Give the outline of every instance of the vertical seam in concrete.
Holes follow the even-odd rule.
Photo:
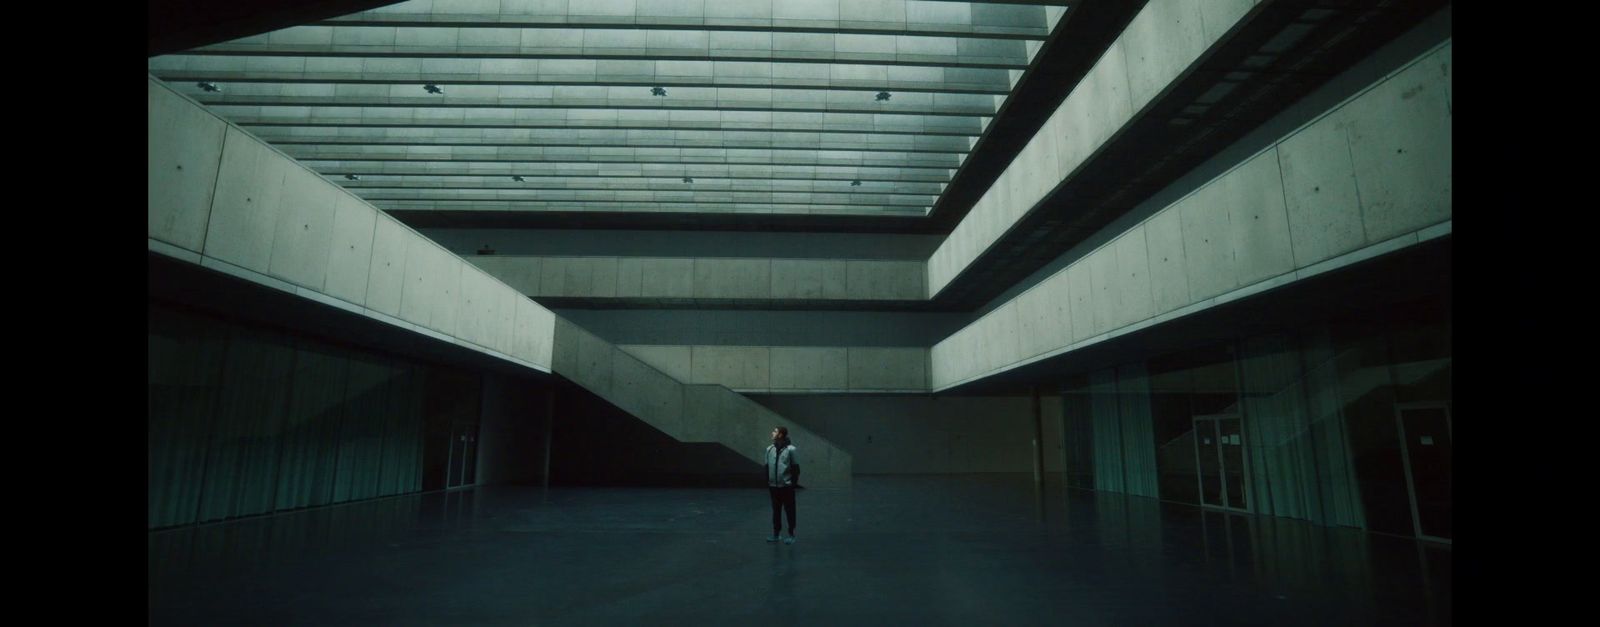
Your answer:
[[[208,203],[205,224],[201,231],[201,236],[197,252],[204,254],[206,242],[209,236],[210,224],[215,215],[216,191],[219,186],[227,143],[230,127],[225,124],[222,130],[222,136],[217,159],[217,170],[213,178],[210,199]]]
[[[695,348],[693,345],[685,346],[688,350],[689,356],[688,363],[689,367],[688,378],[688,383],[692,384],[697,383],[694,368],[694,360]]]
[[[1148,219],[1139,224],[1146,248],[1146,256],[1147,265],[1146,272],[1147,294],[1151,301],[1151,309],[1147,311],[1145,316],[1132,321],[1130,324],[1141,322],[1153,318],[1157,315],[1156,308],[1154,301],[1154,283],[1149,261],[1151,253],[1148,238]]]
[[[261,274],[274,278],[280,278],[272,275],[272,262],[275,256],[276,240],[279,220],[283,220],[285,190],[289,172],[286,168],[277,184],[277,191],[275,200],[277,201],[276,213],[269,232],[267,250],[267,259]],[[286,278],[282,278],[286,283],[295,284]],[[290,160],[292,165],[299,166],[298,162]],[[284,157],[280,153],[278,157]]]
[[[1365,246],[1371,243],[1365,223],[1365,204],[1361,196],[1359,180],[1350,139],[1351,127],[1347,126],[1341,134],[1345,141],[1347,152],[1351,165],[1351,173],[1352,183],[1356,197],[1356,213],[1361,225],[1361,246]],[[1340,104],[1341,110],[1344,105]]]
[[[1285,234],[1290,250],[1291,268],[1287,273],[1292,273],[1301,266],[1295,252],[1293,233],[1290,224],[1291,220],[1288,211],[1288,204],[1287,191],[1288,183],[1285,179],[1284,168],[1281,159],[1281,152],[1278,148],[1284,141],[1279,141],[1270,147],[1274,154],[1279,170],[1279,176],[1280,190],[1284,205],[1283,205],[1286,230]]]

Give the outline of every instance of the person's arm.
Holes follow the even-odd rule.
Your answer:
[[[800,465],[797,456],[797,448],[791,446],[789,452],[791,456],[791,460],[788,468],[792,478],[792,483],[798,485],[800,476]]]

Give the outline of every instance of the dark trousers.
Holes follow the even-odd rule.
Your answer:
[[[786,509],[789,533],[794,536],[796,523],[796,505],[795,494],[796,490],[793,486],[785,487],[769,487],[769,493],[771,498],[773,534],[777,535],[782,528],[780,513]]]

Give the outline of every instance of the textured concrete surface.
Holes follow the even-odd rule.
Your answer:
[[[362,200],[151,78],[149,82],[151,184],[215,190],[206,194],[183,189],[152,191],[148,199],[150,249],[254,282],[404,327],[435,333],[439,338],[535,367],[548,366],[555,317],[508,286],[464,263],[462,259],[380,212]],[[615,268],[601,266],[602,282],[615,283]],[[190,257],[180,249],[201,253]]]
[[[1406,246],[1421,241],[1421,231],[1446,228],[1452,216],[1448,150],[1450,146],[1450,43],[1423,53],[1411,63],[1164,208],[931,348],[933,389],[1002,369],[1043,353],[1062,350],[1179,309],[1302,278],[1299,273],[1333,257]],[[1070,332],[1043,346],[1039,335],[1047,301],[1057,298],[1066,301]],[[1019,343],[1011,337],[1020,329],[1027,337]],[[929,268],[944,268],[933,258]]]

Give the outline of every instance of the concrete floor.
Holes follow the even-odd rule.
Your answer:
[[[1136,625],[1450,625],[1451,551],[1448,547],[1289,520],[1200,511],[1190,506],[1034,484],[1027,475],[964,476],[860,477],[849,491],[802,490],[798,496],[799,540],[794,546],[765,543],[770,521],[766,492],[758,489],[492,488],[404,497],[148,534],[149,608],[151,624],[487,624]]]

